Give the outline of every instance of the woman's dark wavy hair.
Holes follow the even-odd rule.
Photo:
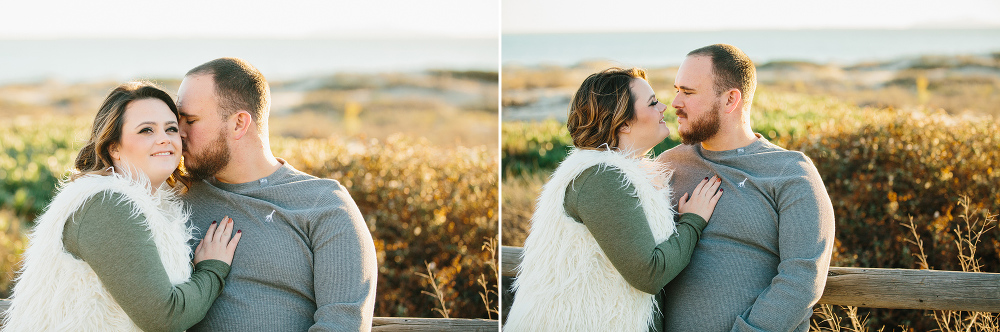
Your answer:
[[[128,105],[134,101],[146,99],[157,99],[162,101],[168,106],[175,117],[179,118],[178,110],[173,100],[168,94],[153,83],[142,81],[123,83],[112,90],[103,102],[95,118],[92,128],[90,137],[83,148],[79,151],[74,164],[76,172],[69,180],[72,181],[89,174],[109,175],[114,164],[110,152],[115,146],[121,144],[121,140],[124,122],[124,115]],[[175,188],[180,181],[186,187],[187,183],[182,181],[180,166],[167,178],[167,184]]]
[[[617,148],[619,143],[618,132],[621,127],[635,118],[635,97],[631,92],[630,85],[636,79],[646,79],[646,74],[644,70],[639,68],[632,68],[626,69],[614,67],[591,75],[584,80],[574,97],[570,106],[567,127],[576,147],[581,148],[598,148],[605,144],[610,148]]]

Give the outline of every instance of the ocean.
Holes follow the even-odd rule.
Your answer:
[[[237,57],[245,59],[256,67],[270,80],[292,79],[344,72],[370,73],[403,71],[412,72],[433,69],[497,71],[498,67],[498,40],[494,38],[469,39],[410,38],[406,39],[65,39],[39,40],[0,40],[0,84],[31,82],[53,79],[67,82],[167,78],[181,78],[186,71],[200,64],[219,57]]]
[[[926,55],[987,54],[1000,51],[1000,29],[941,30],[791,30],[671,32],[598,33],[540,34],[502,34],[502,65],[551,65],[568,66],[589,60],[611,60],[623,66],[637,66],[651,68],[679,65],[686,53],[699,47],[717,43],[731,44],[741,48],[757,65],[772,61],[785,60],[846,65],[870,61],[882,61]]]

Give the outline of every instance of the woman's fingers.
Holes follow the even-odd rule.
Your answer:
[[[223,237],[224,230],[228,227],[229,221],[229,217],[227,216],[220,221],[218,226],[212,236],[213,241],[220,241],[224,238]]]
[[[692,194],[692,197],[694,197],[702,194],[702,190],[703,191],[705,186],[709,183],[710,179],[711,178],[707,177],[699,183],[694,190]]]
[[[242,231],[237,231],[235,235],[229,242],[227,245],[227,251],[230,256],[232,256],[235,254],[235,250],[240,240],[242,235]]]
[[[711,176],[713,177],[707,178],[700,183],[699,184],[694,191],[693,196],[697,196],[710,197],[714,192],[721,184],[721,179],[717,176]]]
[[[203,239],[204,240],[212,241],[214,238],[215,231],[218,226],[218,222],[213,221],[213,222],[209,227]]]
[[[725,190],[719,190],[711,197],[710,202],[714,207],[720,199],[724,191]]]
[[[716,177],[712,182],[709,189],[705,194],[707,195],[705,196],[714,195],[717,191],[718,189],[721,185],[721,178]]]
[[[231,238],[233,232],[234,224],[233,226],[233,221],[232,219],[227,217],[227,222],[224,227],[222,236],[220,239],[221,243],[228,243]]]

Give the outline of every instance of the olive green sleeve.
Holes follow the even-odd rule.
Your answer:
[[[87,201],[67,224],[64,230],[64,245],[71,254],[88,263],[95,272],[105,288],[137,326],[146,331],[182,331],[194,325],[202,319],[213,302],[221,292],[230,269],[230,265],[218,260],[206,260],[197,264],[189,281],[175,286],[171,284],[149,231],[143,223],[143,215],[132,215],[131,204],[123,200],[124,195],[116,193],[99,193]]]
[[[707,226],[707,222],[695,214],[682,214],[676,226],[676,233],[660,244],[655,242],[645,214],[637,197],[633,197],[634,185],[623,186],[623,174],[615,169],[596,166],[585,171],[567,188],[564,206],[570,216],[586,225],[610,261],[630,285],[647,293],[655,294],[686,267],[703,229]]]

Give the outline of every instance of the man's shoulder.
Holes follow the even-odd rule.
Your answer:
[[[661,153],[661,156],[671,156],[690,155],[695,154],[694,145],[688,144],[678,144],[678,145]]]
[[[343,195],[349,196],[347,189],[338,180],[327,178],[320,178],[294,169],[291,173],[281,179],[279,186],[286,190],[290,190],[304,197],[311,197],[331,199],[337,199]]]
[[[665,165],[675,173],[679,171],[683,173],[689,169],[698,165],[704,160],[696,150],[694,145],[680,144],[661,153],[655,160]]]

